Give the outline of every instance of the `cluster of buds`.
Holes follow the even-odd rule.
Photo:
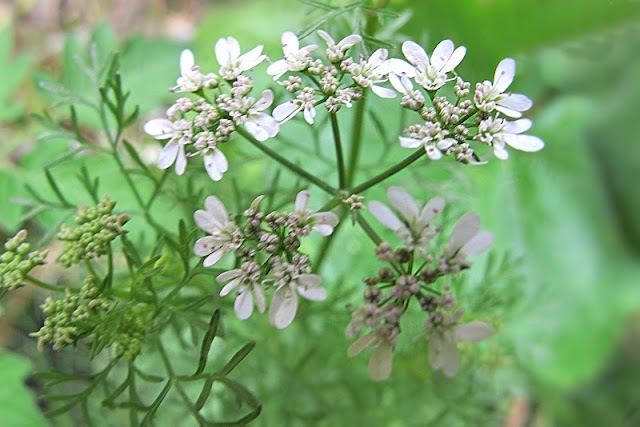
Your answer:
[[[475,322],[464,325],[457,324],[463,312],[457,308],[457,302],[448,286],[437,287],[441,278],[450,275],[454,275],[472,266],[467,257],[482,253],[490,247],[493,241],[493,233],[480,230],[480,217],[473,212],[466,213],[454,226],[449,243],[438,250],[430,248],[431,242],[441,228],[432,225],[434,219],[444,207],[444,200],[439,197],[432,198],[421,210],[411,195],[401,187],[391,187],[388,191],[388,201],[401,214],[402,220],[386,204],[376,201],[369,202],[369,210],[376,219],[396,233],[404,245],[395,249],[387,242],[381,242],[376,249],[376,258],[390,265],[380,269],[377,276],[365,279],[364,304],[355,310],[346,331],[348,337],[353,338],[364,328],[373,330],[352,343],[348,351],[350,358],[368,347],[375,347],[369,363],[369,373],[374,380],[385,380],[391,373],[393,350],[400,331],[400,319],[414,300],[427,317],[424,326],[425,334],[430,342],[429,360],[433,369],[441,369],[450,377],[458,371],[457,341],[468,341],[487,338],[493,331],[487,323]]]
[[[230,140],[232,133],[241,125],[259,141],[264,141],[277,135],[279,128],[279,123],[263,111],[272,105],[274,95],[271,90],[264,90],[259,100],[249,95],[253,88],[253,78],[244,74],[265,60],[261,45],[242,55],[238,41],[231,37],[219,39],[215,46],[215,55],[220,68],[217,74],[213,73],[203,74],[195,63],[194,54],[189,50],[183,51],[180,58],[181,77],[177,81],[177,86],[171,89],[172,92],[184,92],[196,94],[197,99],[185,97],[180,98],[167,110],[165,119],[152,119],[145,124],[144,130],[156,139],[168,141],[161,152],[158,161],[158,168],[165,169],[175,164],[175,172],[179,175],[184,173],[188,158],[198,155],[202,156],[207,173],[212,180],[218,181],[228,169],[228,161],[219,146]]]
[[[63,225],[61,232],[57,234],[57,238],[65,243],[65,247],[58,261],[65,267],[69,267],[82,261],[99,257],[107,252],[110,242],[125,232],[122,228],[130,219],[127,214],[117,215],[112,213],[116,202],[108,199],[106,195],[96,207],[81,206],[75,218],[76,227],[70,228]]]
[[[31,270],[38,266],[43,264],[48,252],[47,250],[30,252],[31,245],[25,241],[27,237],[27,231],[23,229],[18,232],[15,236],[6,242],[4,246],[5,251],[0,257],[0,296],[9,291],[20,287]]]
[[[64,299],[55,299],[48,297],[42,306],[43,312],[47,315],[44,324],[38,332],[34,332],[29,335],[38,338],[38,347],[41,352],[46,344],[53,343],[53,350],[59,350],[66,346],[75,344],[80,340],[93,334],[96,324],[100,322],[104,314],[109,312],[113,305],[109,299],[103,295],[100,288],[96,286],[94,277],[89,275],[79,293],[73,293],[67,287]]]
[[[457,161],[469,164],[484,164],[470,146],[469,142],[480,141],[493,148],[494,155],[502,160],[509,157],[504,145],[523,151],[538,151],[544,147],[544,142],[538,137],[521,134],[530,128],[532,124],[527,118],[511,122],[499,116],[502,114],[511,118],[520,118],[523,112],[531,108],[533,102],[525,95],[505,92],[515,77],[515,61],[510,58],[502,60],[496,70],[493,82],[487,80],[482,83],[477,83],[475,93],[471,93],[470,84],[456,74],[455,69],[465,57],[466,47],[456,47],[451,40],[445,40],[437,45],[430,57],[422,47],[410,40],[402,44],[402,51],[407,61],[395,58],[388,60],[389,81],[396,90],[403,95],[401,103],[405,108],[416,111],[424,121],[425,125],[415,125],[404,130],[408,137],[400,137],[400,144],[406,148],[424,147],[429,157],[436,160],[452,154]],[[454,101],[435,94],[448,83],[453,84]],[[431,100],[431,105],[425,102],[426,98]],[[417,83],[418,89],[414,88],[413,82]]]
[[[301,240],[313,231],[325,236],[330,235],[340,219],[331,212],[313,212],[307,207],[310,195],[308,191],[302,191],[296,196],[294,212],[263,212],[260,208],[260,203],[264,196],[257,197],[243,214],[244,225],[240,226],[233,220],[220,200],[214,196],[209,196],[205,201],[205,209],[196,211],[194,215],[195,223],[209,235],[197,240],[193,249],[196,255],[206,257],[202,263],[206,267],[216,264],[225,253],[234,253],[240,264],[239,268],[229,270],[219,275],[217,281],[228,282],[219,293],[222,297],[235,290],[236,297],[234,311],[239,319],[247,319],[253,312],[254,304],[262,314],[266,308],[265,290],[275,288],[268,313],[270,322],[278,328],[285,328],[292,322],[297,311],[298,301],[297,294],[314,302],[326,299],[326,290],[321,287],[322,277],[312,273],[309,257],[300,251]]]
[[[114,352],[117,357],[123,356],[126,360],[132,361],[137,357],[140,352],[142,343],[150,327],[149,316],[150,311],[144,309],[144,306],[136,305],[119,313],[116,332],[114,340]]]

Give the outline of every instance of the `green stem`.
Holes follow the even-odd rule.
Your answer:
[[[348,166],[346,174],[346,184],[343,188],[351,186],[354,178],[359,156],[362,137],[362,126],[364,118],[366,96],[366,92],[363,92],[362,98],[357,102],[353,126],[350,149]]]
[[[336,156],[339,178],[339,188],[341,189],[346,188],[345,173],[343,154],[340,133],[336,114],[330,114],[330,116],[336,151]]]
[[[65,292],[65,288],[63,288],[49,284],[43,282],[31,276],[27,275],[24,279],[29,282],[33,285],[40,288],[51,291],[56,292]]]
[[[363,183],[358,185],[350,190],[350,194],[357,194],[366,190],[388,178],[413,163],[426,154],[425,148],[420,147],[412,154],[397,164],[391,167]]]
[[[359,212],[356,216],[356,220],[363,230],[372,241],[377,245],[378,245],[383,241]]]
[[[292,172],[304,178],[333,196],[337,190],[321,179],[315,176],[288,160],[287,159],[258,141],[251,135],[242,128],[236,128],[236,131],[244,137],[248,141],[257,148],[284,166]]]

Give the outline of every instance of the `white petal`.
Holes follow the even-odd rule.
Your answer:
[[[179,151],[180,145],[177,139],[173,139],[166,144],[161,151],[159,155],[158,162],[158,168],[162,169],[166,169],[172,165],[175,161]]]
[[[314,107],[310,105],[310,107],[304,109],[303,115],[304,115],[305,120],[308,124],[312,124],[314,123],[314,119],[316,115],[316,111]]]
[[[442,158],[442,154],[440,150],[438,150],[435,146],[431,145],[426,145],[425,148],[428,157],[433,160],[437,160],[441,158]]]
[[[425,70],[429,61],[428,56],[425,51],[421,46],[416,43],[412,41],[405,41],[402,46],[402,51],[405,56],[413,66],[418,67],[423,70]]]
[[[267,89],[263,91],[262,96],[253,106],[252,109],[256,110],[257,111],[262,111],[269,107],[273,102],[274,98],[274,94],[272,90],[268,89]]]
[[[545,146],[544,141],[539,138],[535,136],[527,135],[514,135],[508,134],[504,136],[504,140],[507,144],[516,149],[527,152],[535,152],[540,150]]]
[[[467,242],[475,235],[476,235],[480,227],[481,220],[478,214],[474,212],[468,212],[461,217],[454,227],[450,239],[451,248],[454,252]]]
[[[255,297],[256,303],[257,308],[260,313],[264,313],[266,306],[266,302],[264,294],[262,287],[258,285],[254,285],[253,288],[253,292]]]
[[[468,256],[477,255],[487,250],[491,246],[493,242],[495,237],[493,233],[489,231],[481,231],[470,239],[467,243],[462,246],[461,252]]]
[[[239,320],[244,320],[250,317],[253,311],[253,296],[251,291],[245,285],[241,290],[234,303],[234,310]]]
[[[441,355],[442,351],[443,341],[441,337],[437,335],[431,336],[429,341],[428,356],[429,363],[433,370],[439,370],[442,365],[442,360]]]
[[[231,281],[223,287],[220,293],[220,296],[225,296],[227,295],[241,283],[241,279],[238,277]]]
[[[418,215],[418,207],[413,197],[402,187],[392,186],[387,190],[387,197],[392,206],[403,215],[409,223],[414,222]]]
[[[371,201],[368,205],[370,211],[373,216],[380,222],[387,227],[394,231],[396,231],[404,225],[391,210],[391,209],[382,203],[378,201]]]
[[[291,324],[296,314],[298,301],[296,293],[287,284],[276,291],[272,299],[269,314],[270,322],[279,329],[283,329]]]
[[[485,322],[476,321],[456,326],[456,341],[477,341],[486,339],[493,335],[494,331],[493,327],[489,324]]]
[[[180,63],[181,75],[185,76],[190,74],[195,63],[194,56],[192,52],[188,49],[186,49],[181,52],[180,59]]]
[[[286,32],[282,34],[281,41],[283,46],[283,50],[285,54],[290,53],[296,53],[299,49],[299,41],[295,33],[291,32]]]
[[[320,37],[325,40],[325,41],[329,47],[336,45],[333,39],[329,34],[322,30],[318,30],[317,32]]]
[[[432,221],[438,213],[442,211],[445,205],[445,200],[441,197],[437,196],[429,200],[426,204],[421,212],[420,217],[422,223],[428,223]]]
[[[319,275],[311,274],[303,274],[298,277],[297,282],[298,283],[297,290],[300,295],[309,300],[314,301],[322,301],[326,299],[327,295],[327,290],[321,287],[322,279]]]
[[[332,234],[334,227],[331,226],[326,224],[317,224],[312,227],[312,230],[318,232],[320,235],[325,236]]]
[[[434,50],[431,57],[431,64],[439,71],[443,71],[444,66],[445,66],[452,55],[454,48],[454,43],[450,40],[444,40],[438,44]]]
[[[281,59],[275,62],[274,62],[268,66],[267,71],[266,69],[267,74],[272,75],[274,76],[273,80],[276,80],[280,78],[288,69],[287,62],[283,59]]]
[[[296,211],[294,212],[304,212],[307,208],[308,202],[310,198],[310,194],[308,191],[304,190],[298,193],[296,197],[294,210]]]
[[[397,96],[396,92],[390,89],[375,85],[371,85],[371,90],[377,95],[382,98],[394,98]]]
[[[441,363],[441,368],[444,374],[449,377],[453,377],[458,372],[459,368],[459,354],[457,349],[457,345],[455,341],[451,340],[452,341],[445,341],[443,344],[440,355]]]
[[[501,93],[505,91],[513,81],[515,74],[515,61],[511,58],[506,58],[499,63],[495,73],[494,78],[493,86],[497,91]]]
[[[389,74],[388,79],[391,84],[396,91],[403,94],[406,94],[407,92],[400,79],[396,74]]]
[[[214,48],[216,59],[219,65],[224,66],[230,66],[231,60],[227,44],[227,40],[224,38],[220,38],[216,43]]]
[[[302,105],[294,100],[290,100],[286,102],[277,106],[273,111],[273,118],[282,124],[289,120],[302,109]]]
[[[393,347],[388,343],[383,341],[373,351],[369,361],[368,368],[371,378],[376,381],[381,381],[389,378],[392,370]]]
[[[239,277],[242,273],[242,269],[233,269],[228,271],[227,271],[220,274],[216,277],[216,281],[221,282],[225,282],[231,279]]]
[[[519,134],[525,132],[530,129],[532,125],[532,121],[529,119],[522,119],[514,121],[505,121],[504,132],[508,134]]]
[[[319,212],[311,216],[314,220],[313,230],[324,236],[330,235],[339,222],[339,217],[331,212]]]
[[[344,38],[339,42],[337,46],[342,50],[344,51],[359,42],[362,41],[362,37],[359,35],[353,34]]]
[[[373,345],[379,340],[375,332],[375,331],[367,334],[361,337],[352,343],[349,347],[347,353],[347,357],[353,357],[361,353],[364,349],[369,347]]]
[[[197,240],[194,246],[194,253],[199,256],[206,256],[210,254],[217,245],[217,241],[211,236],[206,236]]]
[[[262,62],[266,57],[265,55],[261,55],[263,49],[263,45],[259,45],[246,53],[238,57],[238,68],[243,71],[249,70]]]
[[[526,111],[532,107],[533,103],[531,99],[526,96],[522,94],[515,94],[510,92],[501,95],[498,97],[496,102],[501,106],[512,110],[519,111]]]
[[[178,152],[176,156],[175,170],[177,175],[182,175],[184,172],[186,168],[187,160],[183,144],[179,143],[178,146]]]
[[[456,144],[456,140],[455,140],[451,138],[446,138],[436,143],[436,147],[441,150],[445,150],[455,144]]]
[[[387,49],[381,48],[380,48],[375,51],[374,51],[370,57],[367,62],[367,64],[373,68],[376,68],[382,64],[386,59],[388,55],[388,53]]]
[[[454,51],[449,59],[444,66],[441,71],[446,73],[452,71],[460,64],[464,57],[466,53],[466,47],[460,46]]]
[[[395,74],[399,76],[405,76],[411,78],[415,77],[416,70],[415,70],[414,66],[403,60],[396,58],[392,58],[387,61],[388,67],[391,73]]]
[[[207,154],[203,155],[204,162],[205,168],[208,174],[213,181],[218,181],[222,178],[222,174],[228,170],[228,162],[225,156],[219,149],[216,148],[212,150],[209,150]]]
[[[416,148],[422,145],[423,144],[422,140],[414,139],[415,138],[404,137],[400,136],[399,139],[401,146],[407,148]]]
[[[209,196],[205,199],[205,203],[204,205],[207,212],[211,214],[215,221],[219,224],[219,228],[223,228],[229,221],[229,217],[225,207],[221,201],[215,196]],[[196,217],[196,223],[198,223],[198,219]],[[199,227],[205,230],[205,228]]]
[[[204,267],[208,267],[215,264],[216,263],[221,259],[224,254],[224,250],[220,249],[213,252],[203,261],[203,265]]]
[[[518,111],[511,109],[512,108],[507,108],[498,104],[496,104],[495,109],[496,110],[507,116],[513,118],[517,118],[515,119],[522,117],[522,113]]]
[[[176,133],[173,122],[166,119],[153,119],[145,123],[144,127],[144,131],[156,139],[168,139],[176,136]]]
[[[279,131],[279,124],[274,118],[264,113],[253,113],[245,123],[244,125],[246,130],[253,135],[256,140],[261,141],[265,141],[269,138],[275,136]]]
[[[498,158],[502,160],[507,160],[509,156],[509,153],[505,150],[503,146],[494,145],[494,155]]]

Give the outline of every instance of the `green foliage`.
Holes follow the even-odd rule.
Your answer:
[[[29,70],[30,62],[29,58],[25,56],[20,56],[14,59],[12,58],[13,42],[13,28],[7,27],[0,30],[0,63],[2,63],[2,79],[0,79],[0,121],[11,121],[19,119],[24,113],[23,107],[12,102],[11,97],[19,86],[22,81],[26,78]]]
[[[27,425],[36,427],[48,425],[46,419],[42,416],[35,403],[30,391],[24,384],[24,380],[28,376],[32,369],[31,365],[25,358],[6,352],[0,352],[0,381],[3,385],[0,389],[0,418],[5,424],[14,426]]]

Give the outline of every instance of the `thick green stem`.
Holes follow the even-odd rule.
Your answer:
[[[426,154],[425,148],[420,147],[412,154],[397,164],[391,167],[370,179],[350,190],[350,194],[357,194],[366,190],[388,178],[413,163]]]
[[[244,137],[248,141],[257,148],[284,166],[292,172],[300,176],[330,194],[334,196],[337,190],[321,179],[315,176],[288,160],[287,159],[258,141],[251,135],[242,128],[237,128],[236,131]]]
[[[330,114],[330,118],[331,122],[335,145],[336,153],[336,157],[338,170],[339,180],[339,188],[343,189],[346,187],[344,163],[342,147],[339,127],[336,114]]]
[[[65,292],[65,288],[63,288],[49,284],[43,282],[35,278],[28,275],[24,279],[29,282],[33,285],[40,288],[51,291],[56,292]]]
[[[364,118],[366,96],[366,92],[364,92],[362,97],[356,104],[356,108],[350,147],[349,160],[346,175],[346,182],[345,187],[351,187],[355,174],[355,170],[357,166],[360,150],[360,146],[362,138],[362,126]]]

